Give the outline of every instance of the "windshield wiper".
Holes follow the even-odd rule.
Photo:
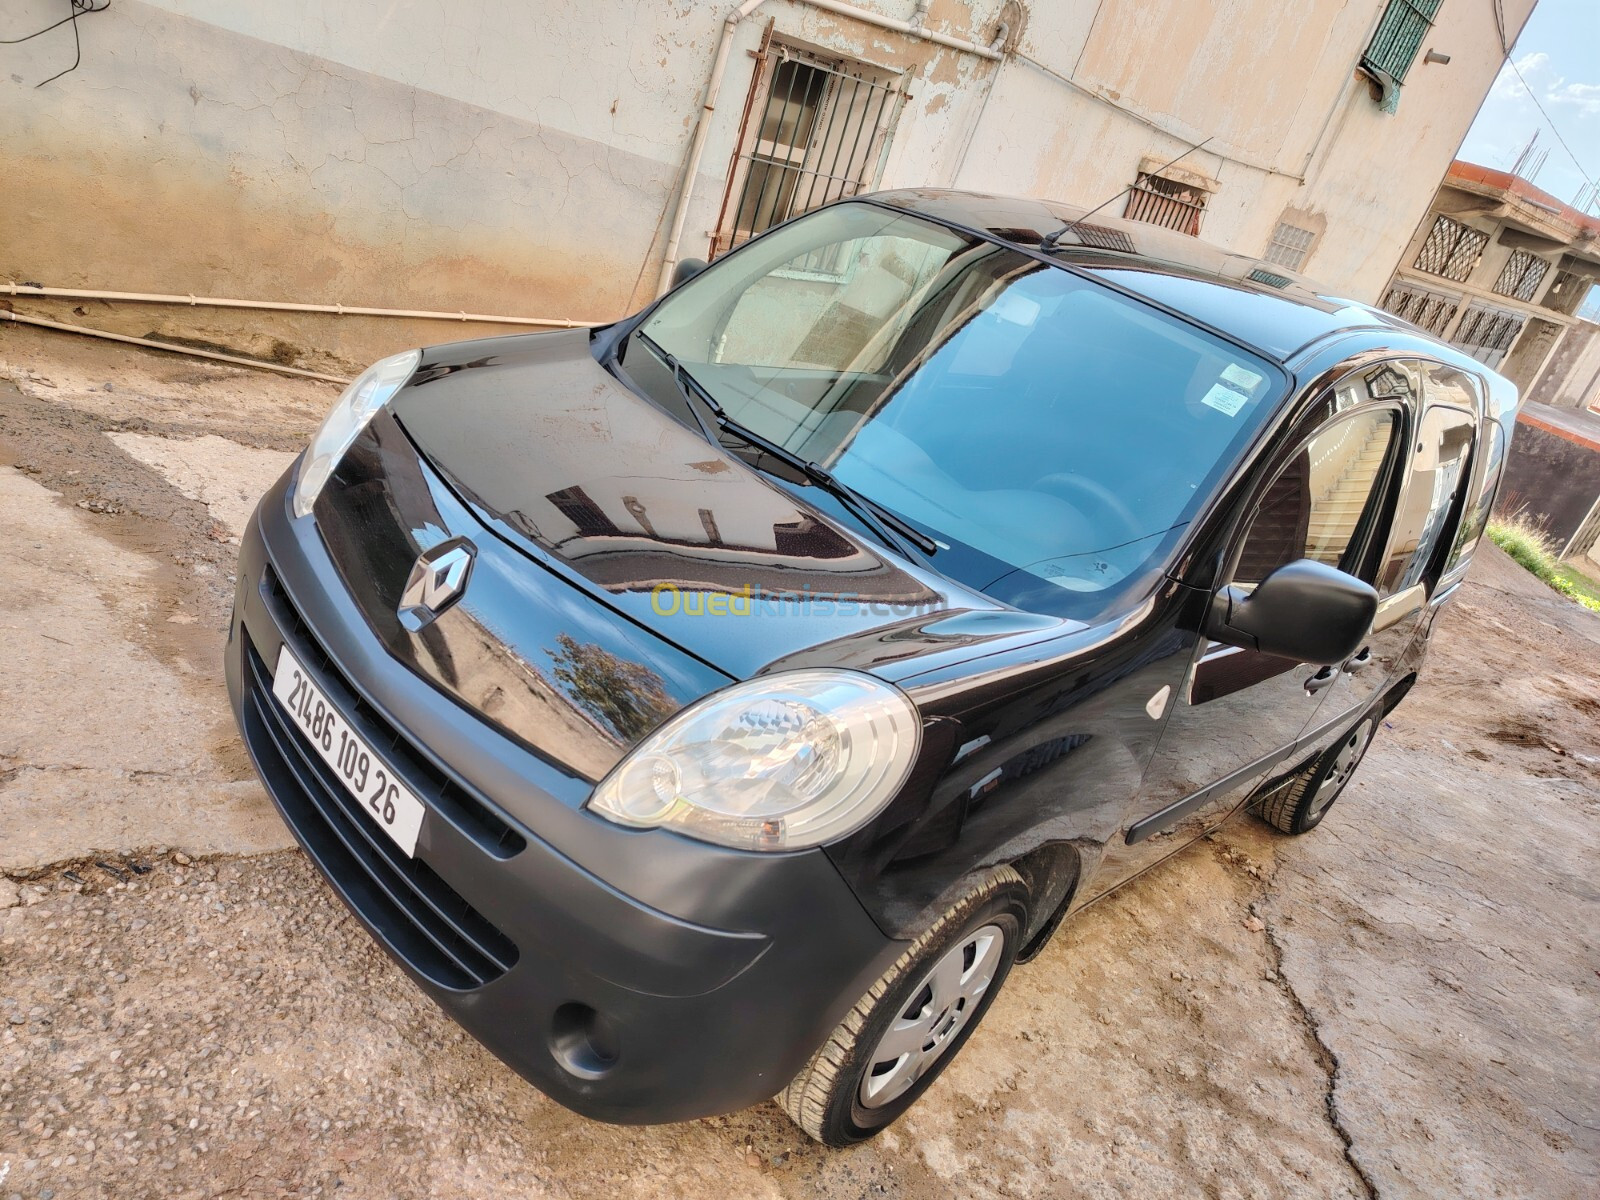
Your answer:
[[[886,540],[892,542],[908,542],[925,556],[933,556],[940,548],[937,542],[888,509],[839,479],[817,463],[802,460],[799,456],[748,437],[746,431],[733,422],[726,422],[737,436],[744,437],[759,448],[783,458],[852,509],[860,519]]]
[[[685,368],[675,356],[641,331],[635,331],[634,336],[638,337],[667,367],[686,404],[708,442],[716,443],[720,441],[717,430],[705,417],[701,411],[701,405],[710,410],[719,426],[725,417],[721,406]]]
[[[940,547],[937,542],[894,513],[845,483],[821,466],[747,428],[728,416],[721,405],[675,356],[641,331],[636,331],[636,335],[666,365],[707,440],[720,444],[719,433],[728,433],[758,450],[780,460],[837,498],[880,538],[903,549],[906,542],[926,556],[934,555]],[[702,407],[712,415],[709,422],[701,411]]]

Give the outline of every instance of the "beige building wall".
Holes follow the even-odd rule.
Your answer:
[[[1580,319],[1575,325],[1568,329],[1539,380],[1528,396],[1529,400],[1554,407],[1591,409],[1600,413],[1600,324]]]
[[[69,30],[0,50],[0,160],[7,218],[0,228],[0,282],[586,319],[616,318],[652,296],[674,198],[729,0],[452,0],[447,5],[371,0],[120,0],[80,23],[82,66],[41,89],[32,86],[71,61]],[[1383,8],[1383,0],[1303,0],[1289,17],[1279,2],[931,0],[925,27],[988,44],[1002,16],[1023,27],[1016,54],[999,63],[788,0],[769,0],[738,27],[688,215],[682,253],[703,255],[715,227],[765,24],[787,41],[901,73],[911,94],[883,164],[883,185],[952,185],[1097,204],[1129,184],[1143,159],[1167,160],[1206,136],[1213,141],[1181,164],[1210,181],[1203,237],[1257,255],[1286,211],[1321,234],[1305,269],[1345,295],[1375,300],[1502,61],[1489,5],[1444,4],[1428,43],[1453,61],[1413,66],[1396,114],[1382,113],[1354,68]],[[302,364],[349,366],[402,346],[502,331],[490,326],[15,299],[15,309],[125,332],[186,336]],[[53,0],[19,0],[8,7],[8,30],[44,25],[60,16]],[[894,20],[917,20],[919,0],[858,0]],[[1519,30],[1534,0],[1504,0],[1509,37]]]
[[[1385,7],[1383,0],[1300,0],[1292,6],[1264,3],[1222,5],[1180,0],[1106,0],[1101,4],[1034,5],[1019,58],[1005,67],[976,139],[994,150],[963,165],[958,184],[1097,202],[1128,184],[1143,157],[1163,162],[1209,136],[1210,143],[1183,161],[1215,179],[1201,235],[1243,253],[1261,254],[1280,219],[1321,233],[1303,270],[1345,296],[1375,302],[1504,60],[1490,5],[1444,4],[1424,46],[1451,55],[1447,65],[1416,61],[1402,89],[1397,113],[1383,113],[1355,66]],[[1533,0],[1505,3],[1508,37],[1513,38],[1533,9]]]

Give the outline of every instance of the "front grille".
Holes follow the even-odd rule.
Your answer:
[[[392,951],[421,976],[442,987],[460,990],[480,987],[505,974],[518,960],[518,947],[444,882],[425,862],[407,856],[358,811],[357,804],[271,695],[271,676],[262,658],[246,637],[242,705],[245,732],[263,776],[289,824],[354,909],[376,930]],[[410,787],[432,805],[435,800],[423,776],[409,775],[406,757],[396,754],[391,764],[403,772]],[[330,671],[320,682],[350,720],[344,681]],[[366,736],[373,732],[366,721],[351,721]],[[290,646],[299,655],[311,640]],[[518,850],[525,842],[511,831]],[[386,748],[386,740],[378,736],[373,743]]]
[[[362,737],[403,774],[412,790],[470,837],[486,853],[505,860],[525,849],[526,839],[475,796],[449,778],[353,688],[305,624],[272,568],[265,568],[262,593],[272,617],[297,658],[319,674],[325,691]]]
[[[247,643],[244,712],[246,731],[264,777],[290,825],[350,903],[404,961],[425,978],[441,986],[458,990],[480,987],[504,974],[518,959],[517,947],[455,892],[422,861],[408,857],[355,810],[355,802],[288,719],[271,694],[271,679],[259,654]]]

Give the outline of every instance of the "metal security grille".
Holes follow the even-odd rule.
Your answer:
[[[1140,171],[1134,185],[1130,188],[1123,216],[1129,218],[1173,229],[1191,236],[1198,236],[1207,196],[1203,189]]]
[[[1450,340],[1451,344],[1459,347],[1472,357],[1491,367],[1497,366],[1510,350],[1525,324],[1525,319],[1521,314],[1475,301],[1468,306],[1454,335]]]
[[[1278,289],[1283,289],[1289,287],[1293,281],[1287,277],[1259,268],[1254,268],[1249,272],[1247,277],[1252,281]]]
[[[1076,222],[1070,224],[1055,240],[1057,245],[1074,243],[1091,248],[1130,253],[1135,251],[1134,243],[1125,232],[1103,226]]]
[[[1396,281],[1390,287],[1381,302],[1380,307],[1437,336],[1442,336],[1459,311],[1463,297],[1422,287],[1408,282]]]
[[[1527,251],[1518,249],[1513,252],[1502,269],[1492,290],[1496,293],[1525,301],[1532,301],[1551,264]]]
[[[1488,235],[1448,216],[1439,215],[1436,219],[1414,263],[1416,269],[1459,282],[1466,280],[1475,268],[1488,241]]]
[[[712,251],[714,256],[802,212],[876,186],[905,95],[899,76],[876,75],[867,67],[823,60],[774,42],[757,55],[758,65]]]
[[[1397,81],[1403,80],[1414,61],[1440,7],[1441,0],[1390,0],[1363,58],[1363,65],[1382,71]]]
[[[1273,231],[1268,247],[1263,257],[1264,261],[1284,266],[1298,272],[1303,266],[1315,237],[1314,232],[1293,225],[1287,222],[1280,222]]]

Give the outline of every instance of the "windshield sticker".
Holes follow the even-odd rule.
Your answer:
[[[1236,416],[1249,400],[1247,396],[1231,387],[1219,383],[1213,385],[1201,399],[1202,403],[1231,417]]]
[[[1013,289],[1002,293],[989,305],[988,310],[992,315],[1005,322],[1031,329],[1042,311],[1042,304],[1023,295]]]
[[[1221,372],[1220,380],[1248,394],[1253,392],[1262,381],[1263,377],[1237,364],[1230,364]]]

